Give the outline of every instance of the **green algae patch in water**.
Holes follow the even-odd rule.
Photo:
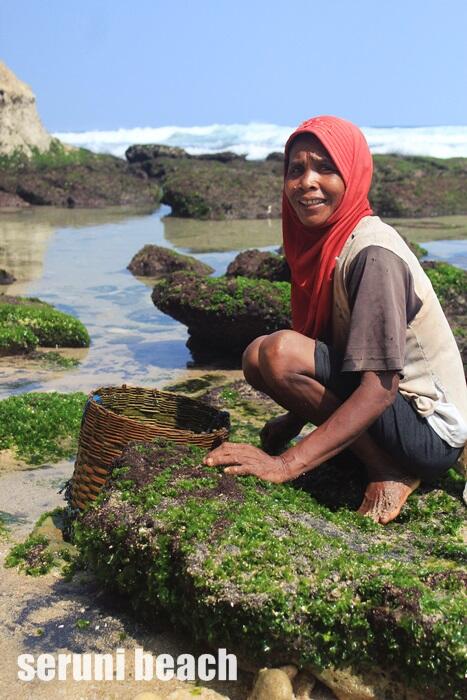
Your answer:
[[[57,310],[46,304],[21,304],[2,302],[0,297],[0,323],[10,325],[29,330],[37,339],[37,344],[47,347],[88,347],[90,343],[89,335],[84,325],[77,319],[70,315]]]
[[[33,393],[6,398],[0,402],[0,450],[13,450],[19,458],[32,465],[42,464],[47,461],[56,462],[62,459],[70,459],[76,454],[79,431],[84,406],[87,398],[84,393],[60,394],[56,392],[46,393]]]

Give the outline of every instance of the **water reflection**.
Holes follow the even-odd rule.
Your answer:
[[[394,226],[402,235],[406,236],[409,240],[417,242],[441,239],[447,240],[456,239],[463,239],[467,238],[467,216],[463,215],[454,215],[452,216],[444,216],[429,218],[410,219],[404,218],[388,219],[387,223]]]
[[[164,217],[165,237],[173,246],[186,252],[195,253],[234,251],[252,247],[266,247],[280,245],[282,237],[280,219],[209,221],[199,221],[170,217]]]
[[[0,397],[27,390],[89,391],[99,386],[124,382],[144,386],[161,386],[183,374],[191,356],[185,345],[187,338],[186,328],[155,308],[150,297],[150,285],[132,276],[126,268],[134,254],[149,242],[192,254],[213,267],[217,275],[222,273],[239,250],[256,247],[273,249],[281,243],[280,220],[202,222],[164,217],[170,212],[167,206],[158,211],[124,210],[67,210],[38,208],[9,214],[0,213],[0,265],[14,274],[19,281],[0,291],[36,296],[81,319],[89,331],[93,342],[78,368],[65,372],[31,372],[21,359],[16,362],[4,357],[0,362]],[[459,264],[465,264],[467,242],[443,240],[436,243],[437,248],[430,247],[430,253]],[[467,235],[467,217],[443,217],[443,220],[427,222],[444,239],[447,224],[458,234]],[[426,222],[419,228],[411,221],[412,230],[418,233],[417,240],[428,240]]]
[[[43,265],[47,248],[54,233],[61,228],[76,229],[120,222],[136,216],[149,215],[148,209],[121,208],[93,209],[64,209],[48,207],[32,208],[13,211],[0,211],[0,267],[13,274],[17,281],[15,284],[2,286],[1,291],[13,294],[23,294],[27,292],[27,283],[40,278],[43,274]]]

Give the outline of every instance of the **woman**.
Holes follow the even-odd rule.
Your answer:
[[[461,359],[453,336],[429,281],[418,262],[397,232],[372,214],[368,199],[372,173],[372,158],[363,135],[353,123],[327,116],[310,119],[299,126],[286,143],[283,206],[284,251],[292,273],[292,330],[278,332],[255,339],[244,352],[243,367],[246,380],[285,408],[288,413],[267,423],[261,434],[264,451],[249,445],[226,443],[206,455],[205,462],[208,466],[228,465],[225,472],[238,475],[250,474],[277,483],[296,478],[349,447],[367,468],[369,482],[359,512],[383,524],[396,518],[409,495],[423,479],[434,479],[455,463],[467,439],[467,394]],[[320,427],[275,458],[266,453],[276,453],[310,421]]]

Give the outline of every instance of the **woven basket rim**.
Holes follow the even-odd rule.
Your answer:
[[[93,409],[103,413],[111,413],[130,425],[140,426],[141,422],[134,418],[129,417],[107,407],[94,400],[94,396],[99,394],[100,391],[109,391],[134,390],[151,395],[157,394],[174,398],[178,400],[182,400],[202,409],[206,414],[210,414],[224,419],[224,423],[210,431],[202,430],[197,432],[186,428],[172,428],[182,435],[187,436],[212,435],[225,431],[229,432],[230,424],[229,415],[227,411],[223,411],[192,397],[185,396],[185,395],[154,388],[132,386],[124,384],[120,386],[103,386],[96,389],[91,392],[88,400],[92,403]],[[146,421],[149,423],[157,424],[157,421]]]

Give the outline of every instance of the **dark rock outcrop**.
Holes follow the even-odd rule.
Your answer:
[[[254,249],[240,252],[236,257],[228,266],[226,272],[226,277],[235,277],[240,276],[259,279],[266,279],[270,281],[290,281],[290,270],[284,256]]]
[[[139,169],[159,184],[163,191],[162,201],[172,207],[172,214],[176,216],[201,219],[235,219],[276,218],[280,217],[282,182],[282,164],[274,161],[249,161],[243,156],[228,152],[191,156],[184,151],[170,148],[167,154],[158,144],[148,146],[133,146],[126,152],[132,168]]]
[[[139,163],[154,159],[161,157],[168,158],[185,158],[189,157],[187,153],[182,148],[174,147],[158,144],[149,144],[147,145],[135,145],[131,146],[126,150],[125,155],[126,158],[129,163]]]
[[[252,161],[231,153],[205,154],[198,156],[191,156],[181,149],[156,145],[132,146],[127,152],[129,162],[159,183],[163,190],[163,202],[171,206],[175,216],[204,219],[276,218],[280,216],[283,175],[283,154],[274,152],[262,161]],[[386,216],[433,216],[445,214],[466,214],[467,210],[464,193],[467,186],[467,158],[442,159],[391,155],[374,155],[375,172],[370,198],[375,213]]]
[[[143,247],[139,252],[135,254],[127,268],[136,276],[159,277],[171,274],[178,271],[186,271],[201,275],[208,275],[213,272],[213,268],[191,256],[186,256],[164,247],[148,244]]]
[[[84,150],[74,151],[67,151],[63,146],[55,144],[49,153],[27,159],[11,160],[8,166],[0,170],[0,190],[20,198],[25,203],[39,206],[50,205],[69,208],[76,207],[133,206],[154,206],[160,201],[160,189],[156,182],[131,169],[131,166],[120,159],[107,155],[96,155]]]
[[[13,275],[4,269],[0,269],[0,285],[9,285],[13,283],[16,279]]]

